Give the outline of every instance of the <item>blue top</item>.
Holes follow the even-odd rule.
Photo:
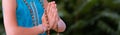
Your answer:
[[[27,6],[24,2],[24,0],[16,0],[17,4],[16,15],[18,26],[25,27],[26,28],[30,28],[34,26],[32,21],[32,17],[30,13],[30,11]],[[35,16],[36,15],[38,15],[34,17],[38,17],[34,19],[38,19],[38,24],[41,24],[42,22],[42,16],[44,12],[44,9],[41,2],[39,1],[41,0],[26,0],[30,6],[33,11],[37,11],[35,12],[37,13],[33,12]],[[44,34],[39,34],[42,35],[46,35],[46,33],[42,33]],[[32,2],[34,5],[34,9],[33,6],[31,4]]]

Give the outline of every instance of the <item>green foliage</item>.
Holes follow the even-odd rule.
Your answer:
[[[69,35],[120,35],[119,32],[120,34],[120,9],[119,11],[120,7],[120,0],[55,0],[60,2],[56,4],[58,4],[58,9],[60,13],[59,14],[63,19],[65,22],[67,26],[67,28],[65,32],[64,32],[60,34]],[[62,12],[62,16],[61,14]]]

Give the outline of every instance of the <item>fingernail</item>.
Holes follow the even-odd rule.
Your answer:
[[[56,4],[55,5],[56,7]]]

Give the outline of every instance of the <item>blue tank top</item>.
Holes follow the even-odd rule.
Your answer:
[[[24,0],[16,0],[17,4],[16,12],[16,16],[18,25],[19,26],[27,28],[30,28],[34,26],[32,21],[32,17],[30,13],[30,11],[27,6],[24,2]],[[41,0],[26,0],[32,9],[31,2],[35,3],[34,4],[36,9],[36,13],[34,14],[36,14],[38,18],[34,18],[37,19],[38,19],[38,24],[41,24],[42,22],[42,16],[44,12],[44,9],[41,2],[39,1]],[[41,35],[46,35],[46,33],[42,33],[44,34],[38,34]],[[34,9],[33,8],[33,10],[34,10]]]

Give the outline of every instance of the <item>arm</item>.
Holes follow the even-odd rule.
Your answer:
[[[14,30],[9,31],[11,32],[5,31],[8,32],[7,35],[9,34],[10,35],[38,35],[39,33],[43,33],[44,31],[42,27],[44,26],[40,25],[38,26],[36,26],[32,28],[26,28],[20,27],[14,28]],[[12,34],[12,32],[13,32],[13,33]]]
[[[33,27],[34,28],[26,28],[20,27],[17,25],[16,16],[16,0],[2,0],[3,9],[4,13],[3,11],[4,24],[6,32],[7,35],[37,35],[38,33],[42,33],[43,31],[43,29],[41,25]]]

